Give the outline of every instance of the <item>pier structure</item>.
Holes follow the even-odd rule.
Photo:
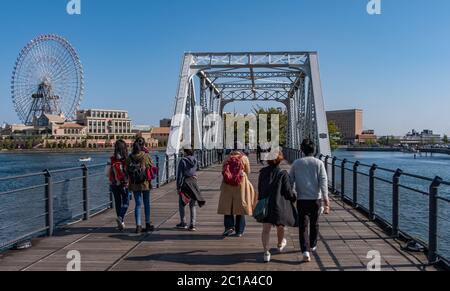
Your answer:
[[[68,255],[75,252],[81,256],[80,267],[82,271],[340,271],[359,270],[364,271],[374,267],[371,263],[379,259],[379,269],[385,271],[410,271],[437,270],[436,265],[430,264],[426,254],[407,251],[401,236],[385,228],[375,219],[366,215],[346,198],[342,199],[342,194],[332,195],[332,211],[330,215],[322,216],[318,251],[314,253],[312,262],[308,264],[302,263],[297,228],[289,228],[285,234],[289,244],[283,253],[273,252],[273,261],[269,264],[263,263],[263,254],[261,240],[262,225],[257,223],[253,218],[247,217],[248,227],[244,237],[223,237],[223,216],[216,214],[222,178],[221,172],[222,168],[214,154],[208,163],[203,164],[198,179],[201,190],[207,201],[206,206],[198,211],[198,232],[179,231],[174,226],[179,222],[178,205],[178,198],[175,184],[172,180],[166,181],[152,191],[152,220],[156,227],[154,232],[138,235],[134,234],[134,215],[131,207],[126,219],[127,229],[122,233],[115,228],[115,211],[111,209],[94,215],[86,215],[80,222],[63,227],[52,229],[51,235],[37,238],[32,241],[34,247],[24,250],[10,250],[0,254],[0,270],[45,271],[65,271],[72,260]],[[256,156],[250,155],[252,171],[250,179],[256,186],[259,170],[263,166],[256,162]],[[281,167],[289,171],[290,163],[284,162]],[[293,158],[296,152],[285,152],[289,159]],[[330,188],[337,186],[330,179]],[[339,172],[336,166],[334,171]]]

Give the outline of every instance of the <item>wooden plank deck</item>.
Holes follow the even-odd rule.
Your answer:
[[[331,215],[322,217],[318,251],[309,265],[301,263],[297,229],[289,229],[287,233],[288,245],[286,251],[280,255],[273,252],[271,264],[264,264],[261,240],[260,239],[262,227],[251,218],[247,219],[247,231],[243,238],[222,238],[223,226],[223,217],[216,214],[221,180],[221,166],[216,166],[199,173],[199,182],[208,205],[198,211],[198,231],[194,233],[173,229],[179,221],[178,208],[178,198],[173,183],[152,192],[152,219],[157,229],[153,234],[134,235],[134,215],[131,210],[126,220],[128,229],[122,233],[115,230],[114,211],[108,211],[89,220],[58,231],[54,237],[33,240],[33,248],[23,251],[9,251],[0,255],[0,271],[65,271],[68,260],[66,256],[69,251],[76,250],[81,253],[81,271],[270,271],[351,271],[366,270],[369,261],[366,257],[368,252],[374,250],[379,251],[382,256],[382,271],[413,271],[436,270],[432,267],[424,267],[427,258],[422,254],[412,254],[402,251],[400,243],[391,238],[372,222],[350,207],[337,200],[333,201],[333,211]],[[255,186],[260,166],[256,165],[254,157],[251,157],[253,169],[251,179]],[[271,242],[276,246],[276,235],[274,231]],[[290,167],[285,163],[284,168]]]

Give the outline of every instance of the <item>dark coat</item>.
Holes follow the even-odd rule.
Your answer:
[[[268,208],[268,217],[262,222],[280,226],[296,226],[298,217],[293,203],[297,200],[295,193],[293,191],[290,181],[289,174],[285,171],[280,169],[279,166],[269,166],[262,169],[260,172],[258,188],[259,196],[259,200],[269,197]]]
[[[203,207],[206,203],[205,199],[204,199],[198,186],[197,179],[196,177],[189,177],[185,179],[180,189],[180,191],[187,195],[193,200],[197,201],[199,207]]]

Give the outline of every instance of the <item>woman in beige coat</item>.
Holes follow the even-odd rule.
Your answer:
[[[228,184],[223,181],[221,187],[221,192],[218,210],[218,214],[224,215],[224,223],[225,229],[224,236],[230,236],[235,233],[237,237],[241,237],[244,233],[246,224],[245,216],[252,216],[257,203],[257,196],[253,186],[249,180],[248,176],[251,172],[249,159],[243,154],[237,151],[236,151],[224,160],[224,169],[232,157],[237,157],[241,160],[243,167],[242,180],[239,186],[233,186]]]

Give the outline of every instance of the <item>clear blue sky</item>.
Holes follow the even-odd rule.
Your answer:
[[[9,91],[12,68],[20,49],[35,36],[45,33],[56,33],[65,37],[76,47],[84,64],[86,83],[86,93],[82,108],[108,108],[129,110],[136,124],[157,124],[159,119],[171,115],[182,54],[186,51],[218,51],[317,50],[319,54],[326,107],[332,109],[361,108],[365,110],[365,129],[373,128],[380,134],[403,134],[412,129],[430,128],[441,134],[450,133],[450,0],[382,0],[382,16],[369,16],[366,12],[367,0],[192,0],[188,1],[164,0],[82,0],[82,16],[69,16],[65,10],[67,0],[1,0],[0,5],[0,121],[17,122]]]

